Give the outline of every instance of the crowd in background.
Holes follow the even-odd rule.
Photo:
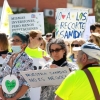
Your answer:
[[[92,50],[85,52],[84,49],[86,46],[89,50],[91,46],[94,50],[94,46],[97,50],[99,50],[100,44],[100,23],[94,23],[96,24],[90,26],[90,30],[91,34],[89,39],[90,40],[86,41],[82,38],[72,39],[65,39],[65,40],[60,38],[58,39],[55,38],[55,30],[52,31],[54,32],[50,32],[48,33],[44,36],[43,37],[41,31],[37,30],[31,30],[28,35],[22,32],[18,32],[12,33],[12,37],[8,37],[7,38],[6,33],[0,32],[0,57],[5,60],[4,61],[0,63],[1,68],[0,69],[0,96],[2,99],[3,100],[30,100],[30,98],[28,94],[29,90],[29,86],[28,84],[22,76],[21,77],[20,71],[34,70],[38,70],[53,68],[63,67],[65,66],[69,68],[71,72],[74,71],[76,71],[76,75],[78,72],[75,70],[83,69],[83,66],[79,67],[79,64],[75,63],[79,60],[80,60],[78,56],[83,55],[82,57],[85,58],[81,61],[84,61],[86,63],[85,61],[87,53],[91,52]],[[67,80],[69,81],[70,78],[64,81],[60,87],[59,89],[58,86],[47,86],[41,87],[41,91],[40,100],[54,100],[54,97],[55,99],[56,100],[75,100],[74,98],[73,93],[72,93],[76,87],[72,85],[74,84],[69,85],[67,82]],[[2,88],[2,84],[3,78],[9,74],[13,74],[18,78],[19,82],[19,86],[18,90],[14,93],[12,94],[8,94],[4,92]],[[34,65],[34,60],[31,58],[39,58],[37,59],[43,58],[46,62],[50,61],[49,65],[48,63],[41,67],[37,68]],[[95,100],[93,94],[89,94],[93,96],[88,96],[91,98],[86,99],[87,97],[86,95],[84,99],[80,99],[81,97],[82,96],[78,96],[76,100]],[[82,47],[83,45],[83,47],[82,51],[86,53],[86,55],[81,52],[81,54],[79,54],[79,48]],[[94,59],[93,60],[95,61],[90,61],[94,64],[95,64],[99,65],[98,61]],[[68,85],[70,89],[68,90],[69,89],[64,90],[67,84]],[[69,93],[71,94],[65,95],[67,94],[66,91],[73,91]],[[55,98],[55,91],[58,96]],[[92,51],[91,56],[89,53],[89,58],[91,59]],[[91,44],[87,44],[88,41]],[[79,76],[76,76],[76,80],[77,78]],[[80,91],[79,95],[81,93],[81,89]],[[70,87],[73,86],[73,89]],[[88,90],[85,87],[86,91]],[[84,93],[82,92],[83,93],[82,95],[84,96]],[[77,96],[75,93],[74,95]],[[74,80],[73,77],[72,80]],[[76,85],[77,87],[77,82]],[[58,91],[57,89],[58,87]],[[71,97],[72,95],[72,99]]]

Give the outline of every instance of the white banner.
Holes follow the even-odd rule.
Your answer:
[[[90,26],[95,23],[95,16],[88,16],[87,23],[86,24],[85,33],[84,31],[83,37],[86,41],[90,39],[89,38],[91,34],[90,30]]]
[[[22,75],[31,87],[47,86],[52,85],[60,85],[63,80],[70,72],[68,67],[62,67],[64,68],[59,67],[59,68],[46,69],[42,70],[38,70],[24,71],[21,72]]]
[[[12,33],[18,31],[22,31],[26,33],[27,33],[31,30],[39,30],[43,33],[41,34],[44,34],[44,19],[43,12],[38,12],[40,13],[32,13],[18,14],[10,15],[9,18],[10,29],[10,33]]]
[[[87,19],[88,13],[88,9],[76,8],[59,8],[57,9],[56,10],[56,26],[55,24],[56,34],[55,32],[56,38],[70,39],[83,37],[82,36],[83,34],[84,33]]]

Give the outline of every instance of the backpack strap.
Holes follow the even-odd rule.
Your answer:
[[[100,100],[100,97],[99,92],[96,85],[95,81],[91,73],[88,69],[84,69],[83,71],[85,72],[88,78],[88,79],[90,82],[94,95],[96,100]]]

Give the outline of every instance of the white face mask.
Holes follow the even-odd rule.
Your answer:
[[[19,46],[12,46],[13,53],[18,53],[22,51],[21,47]]]

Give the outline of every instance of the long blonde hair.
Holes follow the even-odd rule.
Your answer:
[[[98,33],[92,33],[90,37],[93,36],[95,39],[99,47],[100,47],[100,34]]]

